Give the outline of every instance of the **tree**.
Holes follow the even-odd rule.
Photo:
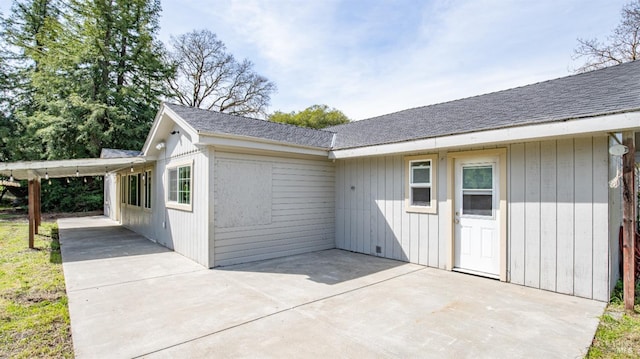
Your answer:
[[[264,77],[254,72],[252,63],[246,59],[240,62],[236,61],[232,54],[228,53],[223,42],[219,40],[215,34],[207,30],[195,30],[179,36],[171,38],[170,45],[172,49],[168,54],[167,60],[176,70],[175,77],[169,78],[168,83],[171,90],[171,98],[184,105],[238,115],[245,115],[264,116],[266,109],[269,105],[271,95],[276,89],[275,84]]]
[[[298,126],[318,129],[342,124],[350,122],[349,118],[340,111],[334,108],[330,108],[326,105],[313,105],[302,111],[296,112],[285,113],[278,111],[275,112],[268,117],[269,121],[289,124]]]
[[[102,147],[136,149],[141,147],[162,97],[166,94],[166,78],[172,76],[171,69],[164,65],[162,44],[155,40],[160,12],[160,0],[114,0],[88,1],[70,0],[58,3],[51,0],[27,0],[14,3],[13,16],[3,22],[3,33],[16,51],[16,58],[23,58],[25,83],[22,90],[30,95],[29,102],[14,111],[24,129],[24,137],[30,145],[15,159],[44,159],[97,157]]]
[[[621,22],[614,30],[612,34],[603,42],[597,39],[578,39],[579,45],[574,51],[574,58],[587,57],[585,64],[578,68],[575,72],[585,72],[602,68],[635,60],[639,58],[640,34],[640,0],[636,0],[624,5],[621,14]]]
[[[161,99],[167,94],[166,78],[174,76],[163,60],[164,48],[156,38],[161,7],[158,0],[16,0],[13,5],[11,15],[0,20],[0,39],[8,44],[1,56],[2,75],[0,79],[0,87],[7,83],[8,93],[0,92],[0,144],[4,147],[0,152],[1,159],[10,161],[25,160],[97,157],[103,147],[141,149]],[[85,186],[81,183],[78,187],[87,188],[84,193],[75,190],[75,199],[81,198],[92,207],[99,205],[99,201],[91,200],[101,196],[100,186]],[[51,191],[50,203],[63,205],[62,191]]]

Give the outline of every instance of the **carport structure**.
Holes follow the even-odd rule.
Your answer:
[[[34,235],[38,233],[38,228],[41,222],[41,179],[78,177],[97,176],[103,176],[107,173],[145,162],[145,157],[133,156],[130,151],[121,151],[120,156],[114,158],[106,156],[104,149],[101,158],[95,158],[45,161],[26,161],[7,163],[0,163],[0,175],[8,177],[11,182],[18,180],[28,180],[28,206],[29,228],[29,248],[34,248]]]

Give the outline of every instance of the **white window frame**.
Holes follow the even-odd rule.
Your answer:
[[[436,154],[429,155],[407,156],[405,158],[405,212],[423,213],[436,214],[437,212],[437,161],[438,158]],[[413,175],[411,165],[417,162],[430,162],[430,184],[412,184],[412,178]],[[412,201],[412,188],[430,188],[430,206],[414,205]]]
[[[165,193],[165,204],[167,208],[168,208],[186,211],[192,211],[193,206],[194,176],[194,164],[192,160],[187,162],[173,163],[167,166],[166,169],[165,182],[166,180]],[[169,172],[176,169],[176,181],[179,181],[179,176],[180,168],[184,168],[186,167],[190,167],[189,188],[189,203],[178,203],[179,195],[179,189],[176,194],[177,197],[176,200],[170,200],[170,191],[171,185]],[[177,183],[176,186],[177,189]]]
[[[153,173],[151,169],[143,171],[143,200],[144,198],[143,207],[146,210],[150,210],[152,209],[151,205],[154,201],[153,192]]]
[[[140,182],[141,178],[141,172],[135,172],[133,173],[127,173],[125,176],[127,184],[126,199],[126,204],[130,207],[141,208],[142,206],[141,199],[142,201],[140,190],[142,187]],[[135,177],[137,186],[136,191],[137,191],[136,196],[137,203],[132,203],[131,198],[131,185],[130,187],[132,177]]]

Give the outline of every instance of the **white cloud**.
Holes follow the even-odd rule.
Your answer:
[[[272,109],[286,111],[299,110],[316,103],[322,103],[341,109],[350,117],[359,119],[404,109],[488,92],[567,75],[573,63],[570,57],[578,36],[604,38],[619,20],[619,12],[625,0],[584,2],[580,0],[554,1],[537,1],[471,0],[418,2],[410,0],[392,2],[347,0],[321,1],[284,1],[226,0],[207,7],[205,1],[186,3],[198,10],[198,17],[190,18],[187,25],[193,28],[207,27],[218,34],[236,56],[250,58],[256,65],[256,70],[276,82],[280,91],[272,98]]]

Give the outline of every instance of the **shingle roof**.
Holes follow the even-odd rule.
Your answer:
[[[101,151],[100,158],[125,158],[141,156],[142,152],[134,150],[127,150],[115,149],[103,148]]]
[[[640,109],[640,60],[599,70],[459,100],[406,110],[369,119],[332,127],[324,129],[337,133],[334,149],[341,149],[397,142],[533,124],[630,111]]]
[[[223,134],[250,137],[276,141],[296,145],[320,148],[329,149],[332,141],[333,133],[328,131],[300,127],[284,124],[226,114],[218,112],[168,103],[164,104],[183,119],[198,132],[214,134]]]

